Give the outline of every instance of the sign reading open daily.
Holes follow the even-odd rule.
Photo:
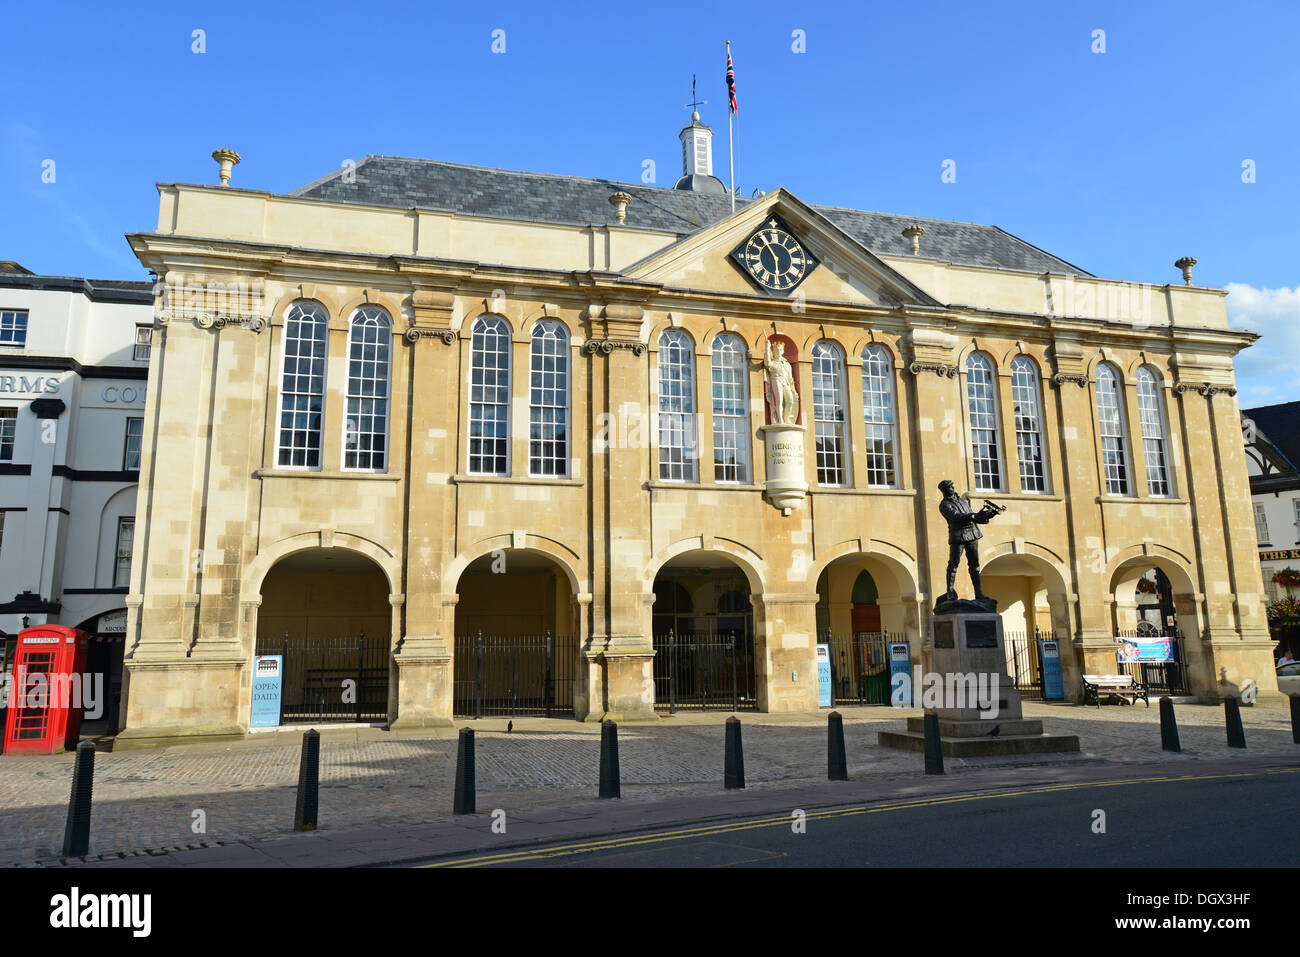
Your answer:
[[[282,687],[283,657],[279,655],[256,655],[253,678],[250,723],[250,727],[274,727],[280,725]]]

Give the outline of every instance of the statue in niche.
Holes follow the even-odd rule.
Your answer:
[[[785,345],[782,341],[769,339],[765,343],[765,356],[763,362],[765,373],[765,385],[773,424],[797,425],[799,410],[799,398],[795,387],[792,368],[789,362],[784,356]]]

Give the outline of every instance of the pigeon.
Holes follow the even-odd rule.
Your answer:
[[[988,734],[990,736],[998,736],[1000,732],[1000,725],[995,725]]]
[[[513,720],[508,721],[507,730],[508,733],[512,732],[513,728]]]

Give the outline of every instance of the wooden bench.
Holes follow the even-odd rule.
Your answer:
[[[1084,704],[1091,702],[1100,707],[1101,696],[1108,695],[1131,699],[1135,705],[1137,699],[1141,698],[1149,709],[1150,704],[1147,687],[1130,675],[1082,675]]]

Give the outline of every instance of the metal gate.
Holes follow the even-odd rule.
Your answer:
[[[1036,630],[1032,633],[1018,632],[1005,632],[1004,636],[1007,658],[1007,669],[1014,686],[1023,700],[1045,700],[1045,690],[1040,641],[1053,640],[1053,634]]]
[[[455,717],[478,718],[486,716],[572,716],[574,712],[573,698],[578,646],[577,638],[547,634],[536,636],[489,636],[479,633],[455,637],[454,660],[453,710]]]
[[[283,655],[280,723],[387,720],[390,657],[386,639],[369,638],[364,635],[322,638],[305,636],[291,638],[286,634],[282,639],[264,638],[257,642],[256,653],[260,655]]]
[[[891,678],[888,651],[890,642],[906,641],[906,635],[891,635],[886,631],[838,635],[828,632],[822,640],[830,645],[832,700],[834,704],[885,705],[890,704]]]
[[[671,631],[654,637],[654,675],[655,709],[673,714],[678,710],[757,710],[752,638],[737,629],[729,632],[679,635]]]

